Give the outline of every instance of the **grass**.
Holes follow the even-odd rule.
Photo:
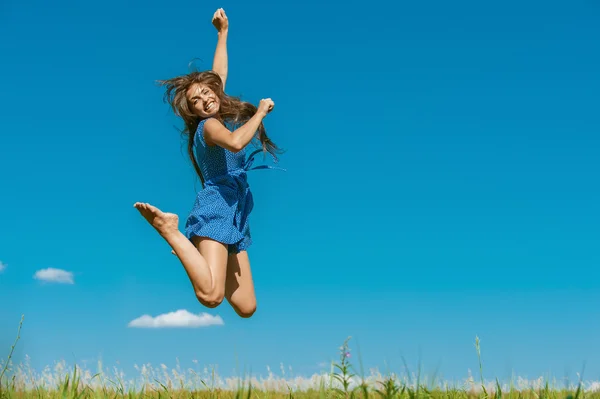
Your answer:
[[[497,380],[485,383],[479,337],[475,341],[475,348],[479,362],[480,382],[471,377],[462,386],[451,386],[447,383],[437,382],[434,377],[429,384],[424,384],[419,371],[416,375],[400,377],[392,373],[383,375],[375,371],[365,377],[359,354],[360,378],[352,364],[348,337],[339,349],[339,360],[331,364],[331,372],[306,378],[300,377],[294,379],[274,378],[271,372],[267,380],[254,377],[238,378],[221,378],[213,368],[200,373],[191,369],[184,371],[178,366],[170,372],[163,364],[160,369],[154,369],[150,365],[136,366],[141,376],[136,380],[124,381],[122,372],[114,369],[112,374],[103,370],[100,363],[98,372],[94,374],[75,365],[71,370],[66,370],[64,363],[57,363],[53,373],[48,367],[40,374],[36,374],[26,364],[13,367],[11,360],[14,349],[18,342],[24,318],[22,316],[16,339],[5,362],[0,362],[0,399],[26,398],[51,399],[185,399],[190,398],[215,399],[503,399],[600,399],[600,386],[596,383],[585,385],[582,381],[568,389],[551,387],[549,381],[511,381],[509,386],[504,386]]]

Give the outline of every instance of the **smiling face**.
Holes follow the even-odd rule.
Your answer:
[[[201,83],[193,83],[185,94],[189,105],[189,109],[195,114],[201,118],[204,119],[214,116],[219,111],[220,101],[215,92],[206,85]]]

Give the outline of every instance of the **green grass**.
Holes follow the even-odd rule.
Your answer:
[[[255,377],[235,378],[221,378],[213,368],[200,373],[191,369],[184,371],[178,366],[170,371],[163,364],[159,370],[147,365],[136,368],[141,374],[136,380],[124,381],[122,372],[115,369],[112,374],[104,370],[100,363],[98,372],[93,373],[76,365],[70,370],[66,370],[64,363],[57,363],[53,372],[48,367],[38,375],[26,365],[13,366],[11,360],[14,349],[18,342],[23,321],[22,317],[16,339],[5,362],[0,362],[0,399],[26,398],[71,399],[122,399],[164,398],[175,399],[192,398],[215,399],[476,399],[600,399],[600,386],[596,383],[587,387],[581,382],[569,389],[552,388],[549,381],[536,380],[532,382],[511,381],[509,386],[503,386],[497,379],[490,383],[484,380],[479,337],[475,341],[476,354],[479,361],[480,382],[471,377],[460,386],[451,386],[446,382],[436,381],[435,375],[427,385],[420,374],[401,377],[391,373],[384,375],[374,371],[366,377],[360,363],[360,377],[352,364],[348,337],[339,349],[339,361],[331,363],[331,372],[307,378],[299,377],[290,379],[269,377],[260,380]]]

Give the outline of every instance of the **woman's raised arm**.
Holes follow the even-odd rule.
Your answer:
[[[218,33],[218,39],[213,62],[213,71],[217,73],[221,78],[223,85],[223,91],[225,88],[225,84],[227,79],[228,69],[227,41],[228,31],[228,19],[224,11],[221,7],[215,13],[213,17],[212,22]]]

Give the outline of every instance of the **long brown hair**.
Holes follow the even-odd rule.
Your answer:
[[[194,156],[193,149],[194,137],[201,119],[193,113],[188,104],[186,93],[192,84],[205,84],[217,95],[220,101],[220,107],[218,112],[214,117],[223,123],[227,122],[237,125],[247,122],[257,111],[257,107],[236,97],[230,96],[224,93],[222,81],[219,75],[212,71],[204,71],[196,72],[166,80],[159,80],[158,83],[166,87],[164,100],[170,104],[175,114],[183,119],[185,126],[182,132],[187,138],[187,144],[188,153],[196,172],[204,187],[204,178]],[[264,151],[268,151],[277,162],[277,153],[282,151],[271,140],[267,135],[262,121],[258,129],[258,137]]]

